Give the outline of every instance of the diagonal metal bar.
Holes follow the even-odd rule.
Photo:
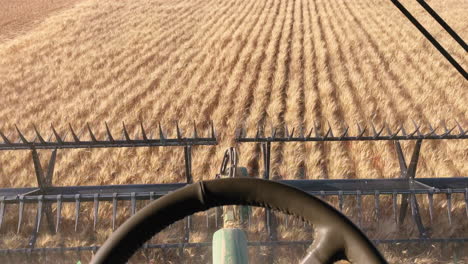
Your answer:
[[[69,124],[69,129],[73,138],[75,142],[80,142],[80,138],[78,137],[70,123]]]
[[[422,143],[422,139],[418,139],[414,148],[409,168],[407,167],[400,143],[395,140],[395,144],[401,171],[401,175],[400,178],[407,179],[409,180],[409,187],[412,188],[412,184],[415,177],[420,150]],[[411,210],[413,218],[417,226],[421,236],[425,237],[427,234],[421,219],[418,205],[417,200],[414,194],[410,195],[403,193],[401,202],[399,218],[399,222],[400,226],[403,225],[407,210],[408,210],[408,202],[411,206]]]
[[[9,140],[7,136],[0,131],[0,138],[1,136],[4,142],[4,144],[8,145],[12,144],[10,140]]]
[[[36,136],[39,140],[41,143],[45,143],[45,141],[41,134],[39,132],[36,126],[34,124],[33,126],[34,130],[36,134]]]
[[[51,128],[54,135],[56,139],[57,143],[62,144],[63,144],[63,140],[62,138],[56,130],[52,124],[51,127]]]
[[[141,120],[140,122],[140,128],[142,136],[142,139],[145,141],[149,140],[148,139],[148,138],[147,134],[144,128],[143,122]]]
[[[185,174],[187,183],[193,183],[192,170],[192,147],[190,146],[186,146],[184,147],[185,165]]]
[[[92,142],[97,142],[97,140],[93,132],[92,131],[91,127],[90,126],[88,122],[87,125],[87,129],[89,133],[89,135],[91,139]]]
[[[468,46],[464,40],[448,25],[428,3],[424,0],[417,0],[417,1],[434,19],[451,35],[454,40],[458,42],[461,47],[467,52],[468,52]]]
[[[93,230],[96,231],[96,227],[98,222],[98,218],[99,202],[99,194],[94,194],[94,209],[93,226]]]
[[[431,43],[447,60],[465,79],[468,79],[468,74],[465,70],[450,54],[426,29],[398,0],[390,0],[402,13]]]
[[[2,196],[0,198],[0,230],[2,225],[5,212],[5,198],[6,197]]]

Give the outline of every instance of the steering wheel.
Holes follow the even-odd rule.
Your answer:
[[[301,263],[329,263],[341,259],[346,259],[353,263],[363,263],[376,264],[387,263],[381,254],[367,237],[346,217],[331,206],[317,198],[301,190],[278,182],[254,178],[226,178],[199,182],[183,187],[152,202],[129,219],[112,234],[94,256],[92,263],[125,263],[146,241],[169,225],[192,214],[218,206],[233,205],[245,205],[265,207],[296,216],[314,225],[315,238],[307,254]]]

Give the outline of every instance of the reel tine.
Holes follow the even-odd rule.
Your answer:
[[[382,127],[378,132],[377,130],[374,123],[372,122],[371,121],[371,125],[373,132],[373,138],[378,138],[380,136],[384,129],[384,127]]]
[[[2,137],[2,138],[4,142],[4,143],[9,145],[12,144],[11,141],[7,138],[8,137],[4,135],[6,134],[3,134],[0,130],[0,137]]]
[[[116,217],[117,211],[117,193],[113,193],[113,201],[112,199],[113,204],[112,221],[112,230],[115,230]]]
[[[87,128],[92,141],[95,142],[97,142],[97,140],[95,136],[92,131],[90,126],[88,122],[87,124]]]
[[[178,121],[176,121],[176,129],[177,139],[181,140],[183,138],[179,125]]]
[[[136,212],[136,196],[135,192],[132,192],[131,195],[131,215],[133,216]]]
[[[162,128],[160,121],[159,123],[159,134],[160,140],[161,142],[165,142],[165,138]]]
[[[61,144],[63,144],[63,141],[59,134],[56,130],[52,124],[51,123],[51,128],[53,133],[55,137],[57,142]]]
[[[452,190],[450,187],[447,191],[446,198],[447,196],[447,210],[449,223],[451,226],[452,222],[452,194]]]
[[[278,128],[274,127],[272,129],[272,139],[275,139],[277,133],[277,129]]]
[[[393,215],[395,224],[398,224],[397,209],[397,193],[394,191],[392,194],[392,203]]]
[[[327,121],[329,128],[329,137],[332,137],[333,139],[334,135],[333,132],[332,127],[329,121]],[[328,135],[328,132],[327,133]]]
[[[130,140],[131,142],[131,138],[129,136],[128,130],[127,130],[124,122],[122,121],[123,132],[123,136],[125,140],[129,142]]]
[[[391,138],[393,138],[398,135],[398,134],[403,128],[403,123],[392,136],[391,134]]]
[[[347,136],[349,130],[349,126],[345,123],[344,125],[345,129],[344,130],[340,137],[340,139],[342,139]]]
[[[154,199],[154,192],[150,192],[150,201],[153,201]]]
[[[114,139],[112,135],[107,122],[105,122],[105,126],[107,135],[109,141],[114,142]]]
[[[313,126],[309,131],[309,133],[308,133],[306,138],[309,139],[310,139],[313,131]]]
[[[58,195],[57,196],[57,205],[56,228],[56,233],[60,232],[59,231],[59,227],[61,219],[62,202],[62,195],[60,194]]]
[[[19,213],[18,219],[17,230],[17,235],[20,231],[23,217],[24,209],[24,195],[20,195],[19,198],[19,209],[18,213]]]
[[[291,131],[291,133],[288,137],[288,139],[292,139],[294,137],[295,127],[293,127]]]
[[[339,205],[339,210],[342,212],[343,211],[344,199],[343,195],[343,191],[340,190],[338,193]]]
[[[363,130],[358,122],[356,122],[357,127],[358,131],[358,135],[357,138],[362,138],[362,137],[366,131],[367,128],[365,126]]]
[[[464,136],[467,132],[463,130],[463,129],[459,123],[457,123],[459,122],[455,120],[455,124],[456,123],[458,128],[460,132],[458,136],[459,137]]]
[[[392,137],[393,132],[392,132],[390,127],[387,122],[384,122],[384,126],[387,133],[389,137]]]
[[[380,216],[380,192],[377,190],[376,189],[374,196],[375,205],[375,209],[377,224],[379,224]]]
[[[421,136],[419,137],[423,136],[423,135],[420,130],[421,125],[416,123],[414,120],[415,119],[411,119],[413,124],[415,128],[414,132],[411,133],[411,137],[412,136],[416,133],[419,135],[417,136]]]
[[[80,139],[79,138],[72,127],[70,123],[69,124],[69,129],[73,138],[75,142],[80,142]]]
[[[304,129],[305,128],[301,125],[299,129],[299,138],[304,139],[305,139]]]
[[[29,144],[28,140],[25,138],[15,123],[15,127],[17,131],[17,134],[18,132],[20,138],[23,143],[28,144]]]
[[[358,224],[361,229],[362,227],[362,192],[359,190],[357,190],[356,195],[357,204],[358,216]]]
[[[79,219],[79,213],[81,201],[80,200],[80,194],[76,194],[75,197],[75,227],[74,229],[76,233],[77,231],[77,230]]]
[[[148,138],[144,128],[143,122],[141,120],[140,122],[140,126],[142,137],[144,141],[148,141]]]
[[[216,135],[214,127],[214,122],[215,121],[211,120],[211,138],[214,139],[216,138]]]
[[[98,218],[99,202],[99,195],[100,194],[96,193],[94,195],[94,209],[93,226],[93,230],[96,231],[96,227],[98,222]]]
[[[450,129],[446,129],[446,132],[442,135],[440,136],[443,137],[450,135],[452,131],[457,127],[455,126]]]
[[[209,226],[209,214],[207,210],[205,214],[206,218],[206,227],[208,230]]]
[[[403,136],[407,138],[411,137],[410,136],[410,135],[407,134],[406,130],[402,124],[401,126],[401,131]]]
[[[196,124],[194,120],[193,122],[193,138],[196,138],[194,139],[198,138],[198,134]]]
[[[321,133],[319,128],[316,121],[315,123],[314,121],[314,125],[316,138],[321,138]]]
[[[432,135],[436,135],[436,131],[438,127],[437,127],[434,129],[430,123],[428,124],[430,132],[424,136],[427,137]]]
[[[2,225],[5,212],[5,197],[3,196],[1,197],[0,198],[0,230]],[[468,212],[468,206],[467,208],[467,214]]]
[[[43,203],[43,195],[40,195],[38,198],[38,209],[37,220],[37,224],[36,233],[39,233],[40,226],[42,217]]]
[[[429,190],[428,195],[429,211],[431,225],[433,222],[433,190],[431,190],[433,189]]]
[[[46,142],[39,132],[36,126],[33,124],[33,127],[35,131],[36,135],[36,136],[39,140],[41,143],[45,144]]]

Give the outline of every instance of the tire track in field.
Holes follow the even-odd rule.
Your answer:
[[[234,116],[241,118],[235,121],[237,122],[229,127],[234,127],[233,132],[245,126],[247,121],[251,116],[253,114],[252,109],[256,110],[254,104],[262,96],[259,85],[261,72],[266,68],[267,57],[266,50],[270,43],[271,43],[274,27],[277,23],[280,10],[281,3],[277,2],[275,5],[275,9],[271,16],[274,16],[263,23],[269,26],[264,35],[261,39],[260,44],[255,46],[260,47],[258,52],[253,51],[254,57],[249,65],[254,65],[252,70],[247,70],[248,73],[254,72],[253,76],[246,87],[246,97],[235,97],[236,103],[233,105],[242,105],[237,107]],[[253,153],[256,157],[259,153],[259,149],[258,144],[248,144],[249,146],[238,144],[234,142],[230,142],[230,144],[236,145],[240,154],[244,153],[248,153],[251,157]],[[247,167],[250,175],[258,175],[259,171],[258,164],[258,159],[251,159],[245,164],[239,163]]]
[[[236,97],[236,103],[233,105],[242,105],[242,107],[236,108],[234,116],[241,116],[240,120],[236,120],[236,124],[233,126],[237,129],[241,128],[245,123],[248,118],[251,114],[252,108],[257,96],[258,87],[261,70],[264,66],[267,56],[265,47],[270,43],[272,36],[272,32],[276,23],[278,19],[280,5],[278,1],[273,14],[273,18],[271,18],[271,23],[267,24],[268,20],[263,24],[268,25],[267,31],[262,37],[259,45],[256,40],[255,45],[254,51],[258,47],[260,47],[258,51],[259,55],[255,56],[254,52],[254,58],[250,61],[254,61],[254,63],[249,63],[250,65],[254,65],[252,70],[247,70],[248,73],[254,72],[253,76],[246,87],[246,94],[247,92],[246,98]]]
[[[318,88],[320,96],[324,101],[323,105],[326,107],[323,112],[326,114],[328,109],[331,115],[333,127],[339,127],[342,131],[344,128],[340,126],[344,119],[344,113],[341,105],[336,103],[340,101],[337,94],[339,87],[337,83],[335,73],[330,69],[332,61],[330,52],[327,47],[329,47],[329,42],[326,37],[325,30],[322,21],[322,16],[320,11],[318,11],[318,5],[314,1],[314,10],[317,15],[317,22],[319,38],[319,43],[323,43],[324,52],[323,53],[323,64],[322,66],[325,73],[319,73],[319,77],[323,78],[324,83],[321,85],[319,80]],[[342,178],[345,175],[350,178],[355,178],[355,164],[349,152],[349,146],[342,146],[346,144],[340,144],[336,147],[334,144],[330,146],[331,150],[331,158],[328,159],[329,163],[330,173],[333,174],[333,169],[338,169],[337,173],[333,176]],[[323,69],[318,68],[319,71]],[[317,44],[316,47],[320,47]]]
[[[323,115],[321,101],[319,97],[319,93],[317,73],[317,48],[312,40],[314,37],[312,26],[313,25],[312,18],[310,1],[307,1],[307,15],[306,24],[308,28],[307,32],[309,37],[304,37],[304,45],[306,50],[310,52],[310,56],[305,56],[304,67],[310,73],[305,75],[304,84],[307,88],[306,93],[306,104],[313,106],[307,108],[305,114],[308,125],[308,131],[313,127],[313,123],[322,119]],[[320,178],[327,179],[329,176],[327,164],[327,156],[325,146],[323,142],[311,142],[310,145],[311,151],[308,155],[308,165],[309,167],[308,172],[312,177],[311,169],[316,168],[319,172]],[[312,168],[310,164],[314,164]]]
[[[288,94],[286,92],[289,86],[289,82],[291,57],[290,53],[292,32],[294,24],[295,2],[297,1],[293,1],[291,6],[288,5],[286,12],[286,25],[282,27],[285,31],[281,37],[279,45],[279,52],[276,63],[276,70],[273,74],[272,93],[273,98],[267,108],[267,112],[275,127],[279,127],[278,132],[278,136],[282,136],[285,135],[285,131],[283,127],[285,122],[286,103]],[[283,152],[284,148],[283,144],[272,144],[271,149],[272,156],[271,159],[271,179],[279,179],[285,176],[280,165],[283,165],[284,156]]]
[[[217,126],[223,128],[223,131],[231,132],[233,127],[237,121],[238,120],[233,120],[231,125],[228,120],[232,117],[235,106],[235,101],[231,98],[236,98],[239,92],[237,88],[241,84],[243,76],[246,74],[247,67],[251,60],[252,47],[253,45],[253,50],[258,43],[258,39],[262,33],[267,28],[258,23],[261,15],[257,15],[254,22],[256,28],[258,25],[258,30],[257,35],[252,35],[254,32],[254,27],[248,30],[247,35],[242,39],[233,53],[234,55],[231,60],[228,59],[226,63],[233,66],[231,73],[218,83],[220,87],[214,96],[214,99],[210,98],[204,102],[202,110],[202,116],[211,116],[213,120],[217,120]],[[222,157],[223,147],[227,147],[228,144],[232,143],[232,138],[229,138],[229,136],[218,132],[218,138],[220,139],[219,148],[210,148],[208,155],[209,164],[207,164],[202,168],[203,172],[208,171],[210,164],[218,164],[216,157]],[[210,175],[215,174],[213,169],[207,174]],[[269,9],[273,9],[271,5]]]
[[[108,77],[107,78],[106,82],[110,80],[112,76]],[[131,56],[126,56],[122,58],[128,59],[126,58],[131,58]],[[89,90],[84,89],[86,90],[81,91],[81,93],[88,91]],[[122,70],[127,69],[127,67],[123,67]],[[28,118],[28,116],[26,117],[22,117],[22,119]],[[187,12],[187,15],[190,15],[190,12]],[[31,115],[31,111],[28,112],[30,112],[29,114]],[[107,95],[108,95],[108,93],[104,93]],[[41,103],[42,106],[44,103]],[[48,87],[52,87],[54,86],[50,86]],[[47,105],[47,101],[45,102]],[[130,63],[133,61],[128,62]],[[186,22],[188,21],[183,21]],[[71,102],[73,103],[73,101]],[[71,105],[73,106],[73,104]]]
[[[287,124],[289,129],[294,129],[295,135],[299,135],[300,131],[304,126],[304,116],[305,112],[304,97],[304,48],[303,44],[304,34],[304,27],[303,6],[302,1],[295,2],[291,33],[289,57],[289,75],[287,79],[286,95],[285,106],[284,123]],[[305,179],[306,167],[305,163],[306,149],[306,145],[301,142],[291,142],[286,145],[281,144],[284,148],[282,152],[285,157],[283,167],[288,168],[285,175],[289,178],[300,179]]]
[[[252,108],[255,108],[254,103],[258,100],[259,92],[259,86],[260,76],[263,68],[267,67],[266,62],[267,57],[266,48],[271,42],[273,29],[278,20],[281,5],[280,1],[275,1],[274,6],[270,7],[268,15],[262,23],[265,27],[265,30],[258,35],[258,39],[253,41],[252,53],[249,57],[249,61],[247,64],[245,79],[243,79],[239,89],[239,96],[234,97],[234,101],[233,105],[235,106],[233,115],[235,118],[227,120],[229,130],[227,131],[233,133],[226,138],[227,144],[237,147],[240,158],[244,157],[243,153],[246,153],[248,157],[252,155],[254,151],[258,151],[258,144],[237,144],[233,136],[235,131],[245,125],[246,122],[252,113]],[[241,158],[240,166],[247,166],[250,175],[258,175],[258,159],[255,159],[255,165],[251,166],[253,162],[244,163]]]
[[[355,52],[349,49],[349,45],[351,38],[349,34],[349,30],[344,29],[345,21],[336,22],[342,18],[340,9],[335,7],[335,2],[327,2],[328,5],[325,6],[325,13],[327,17],[339,17],[329,23],[330,27],[329,31],[333,37],[335,43],[338,43],[337,48],[337,58],[342,64],[338,63],[338,67],[335,67],[343,74],[340,74],[343,89],[341,89],[342,93],[339,97],[341,105],[347,109],[345,116],[345,120],[349,120],[356,119],[360,121],[367,121],[370,117],[364,111],[368,104],[364,102],[365,98],[361,98],[361,94],[358,89],[360,84],[365,77],[359,64],[351,62],[347,55]],[[376,167],[372,166],[372,158],[369,151],[361,151],[369,147],[369,142],[354,142],[349,146],[350,152],[355,153],[354,158],[357,177],[362,178],[374,177],[374,174],[380,175],[377,178],[382,178],[384,173]],[[364,171],[368,174],[361,176],[360,171]],[[353,54],[352,58],[359,58],[360,56]],[[367,126],[370,124],[364,124]]]
[[[264,48],[266,59],[262,66],[262,70],[260,72],[257,91],[258,97],[255,98],[253,102],[251,114],[243,125],[247,129],[252,127],[255,128],[258,126],[264,127],[267,117],[267,107],[271,100],[271,85],[273,81],[273,77],[276,70],[276,63],[280,44],[286,19],[285,13],[287,2],[285,1],[281,1],[279,10],[275,15],[275,22],[270,34],[271,38],[267,47]],[[245,152],[248,156],[246,165],[251,175],[255,176],[258,174],[259,166],[260,149],[259,144],[244,144],[246,150]],[[278,18],[282,21],[280,23]]]
[[[383,64],[385,70],[384,72],[388,74],[390,80],[396,84],[393,87],[397,88],[398,92],[392,95],[399,95],[401,101],[406,102],[406,104],[410,106],[418,102],[402,87],[401,81],[395,73],[388,67],[388,63],[386,64],[382,62],[383,56],[383,52],[379,48],[375,41],[371,37],[362,24],[356,17],[346,2],[343,2],[346,7],[345,9],[350,15],[354,20],[365,37],[373,50],[377,55],[378,61],[379,59],[379,64]],[[450,175],[460,175],[460,171],[454,166],[453,162],[447,163],[448,162],[443,162],[446,168],[446,170],[450,171]],[[435,153],[440,150],[441,144],[438,142],[433,141],[426,144],[426,148],[430,148],[429,152]],[[418,116],[422,118],[424,122],[429,123],[429,121],[427,117],[424,113],[419,104],[414,107],[414,109],[418,115]],[[394,96],[389,96],[389,98],[394,98]]]
[[[246,9],[248,12],[243,15],[240,20],[236,23],[227,23],[233,25],[232,29],[233,31],[232,35],[236,35],[242,29],[241,27],[248,17],[252,16],[261,10],[263,10],[265,6],[260,6],[258,1],[254,1],[250,3],[255,3],[254,8],[251,7]],[[211,78],[209,77],[215,78],[215,76],[211,76],[214,74],[215,68],[223,72],[231,72],[233,68],[229,68],[225,70],[223,69],[218,69],[223,65],[216,65],[212,70],[209,64],[206,67],[210,74],[207,76],[201,76],[207,78]],[[233,42],[229,43],[227,42],[222,45],[221,50],[225,53],[229,53],[236,46],[233,46],[237,43]],[[204,46],[208,48],[213,45],[217,38],[215,35],[212,39],[212,43],[205,44]],[[196,106],[198,109],[192,112],[197,113],[200,111],[201,104],[197,104]],[[201,92],[197,91],[198,87],[195,87],[195,94],[201,94]],[[172,111],[170,107],[168,111],[174,114],[178,112]],[[165,168],[164,171],[173,171],[173,168],[169,169]],[[203,66],[199,67],[198,66],[198,70],[202,70]],[[252,29],[254,27],[256,22],[255,21],[252,25]],[[209,50],[207,50],[207,56],[210,54]],[[202,80],[198,80],[201,82],[205,79],[203,77]],[[205,61],[205,58],[201,59]],[[183,100],[177,100],[180,102]],[[175,117],[171,117],[170,120]],[[161,111],[165,109],[160,109]],[[156,116],[160,115],[158,113]],[[234,64],[231,66],[234,67]],[[219,33],[222,34],[222,32]],[[181,87],[175,87],[180,88]],[[190,87],[187,88],[190,89]]]

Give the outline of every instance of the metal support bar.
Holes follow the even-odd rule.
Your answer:
[[[448,25],[428,3],[424,0],[417,0],[417,1],[434,19],[451,35],[454,40],[458,42],[463,49],[467,52],[468,52],[468,46],[464,40]]]
[[[39,155],[34,147],[32,150],[32,157],[34,165],[36,177],[38,183],[39,189],[41,196],[47,194],[46,189],[52,185],[53,174],[55,166],[56,159],[56,155],[57,149],[53,150],[50,158],[46,174],[45,176],[41,165]],[[36,221],[37,227],[33,229],[33,233],[29,246],[34,246],[38,231],[39,230],[40,220],[42,217],[42,211],[46,214],[48,229],[51,234],[55,234],[56,229],[54,225],[52,210],[51,205],[48,203],[43,204],[42,199],[40,202],[41,209],[38,213],[36,217]],[[18,231],[20,224],[22,223],[18,223]]]
[[[263,178],[265,179],[269,179],[270,175],[270,160],[271,146],[271,142],[263,142],[261,144],[263,156],[264,172]]]
[[[458,238],[428,238],[392,239],[387,239],[379,240],[371,239],[372,242],[376,244],[410,244],[415,243],[419,244],[424,243],[430,246],[435,243],[439,243],[444,244],[449,243],[464,244],[468,243],[468,237],[462,237]],[[30,249],[28,248],[4,249],[0,249],[0,255],[2,256],[12,254],[22,254],[30,252],[38,253],[47,252],[54,253],[74,251],[91,251],[96,252],[100,246],[80,246],[78,247],[61,247],[39,248]],[[300,246],[309,245],[314,241],[310,240],[294,240],[292,241],[248,241],[247,244],[249,247],[276,246]],[[176,243],[154,244],[146,244],[146,249],[160,249],[183,248],[197,248],[212,247],[212,242],[198,242],[196,243]]]
[[[193,180],[191,172],[192,170],[192,146],[188,145],[184,147],[185,166],[185,170],[186,180],[188,184],[193,183]]]
[[[399,141],[395,141],[396,150],[399,162],[401,173],[400,178],[408,179],[410,189],[413,189],[415,174],[416,176],[417,164],[419,159],[419,155],[422,143],[422,139],[418,139],[414,148],[412,156],[409,167],[407,166],[403,152]],[[421,219],[420,215],[419,208],[415,194],[411,193],[410,195],[406,194],[403,194],[401,204],[399,218],[399,222],[400,226],[403,225],[406,214],[408,207],[408,202],[410,205],[413,218],[418,228],[421,237],[426,237],[427,233]]]
[[[426,29],[398,0],[390,0],[405,16],[431,43],[449,62],[465,79],[468,79],[468,74],[465,70],[450,54]]]

